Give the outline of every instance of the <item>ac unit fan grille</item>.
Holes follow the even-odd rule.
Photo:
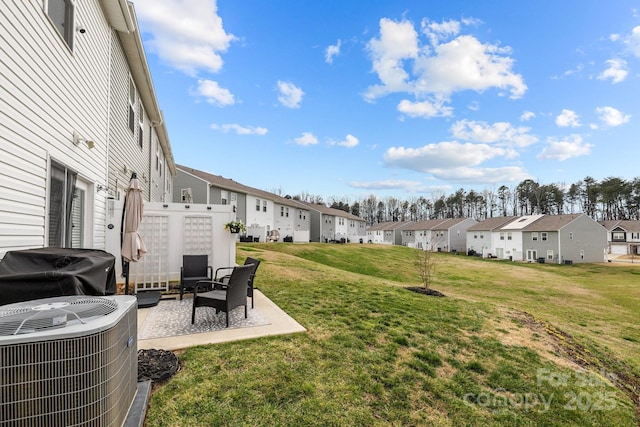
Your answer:
[[[137,313],[134,304],[127,308],[123,305],[111,317],[114,321],[106,330],[102,328],[81,336],[30,342],[28,334],[19,336],[24,342],[5,345],[0,345],[0,427],[80,426],[85,427],[95,426],[116,427],[122,426],[136,392],[137,356],[135,341],[137,326]],[[115,323],[116,314],[120,319]]]
[[[49,328],[56,328],[75,324],[86,323],[92,320],[110,314],[118,308],[117,302],[111,299],[96,297],[74,296],[62,297],[51,298],[44,300],[35,300],[12,304],[5,306],[0,306],[0,336],[27,334]]]

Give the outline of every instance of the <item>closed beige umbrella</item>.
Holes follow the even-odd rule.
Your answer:
[[[147,250],[144,241],[138,230],[143,217],[143,207],[144,203],[143,199],[142,188],[135,173],[133,173],[128,187],[127,187],[124,206],[121,232],[122,237],[121,254],[123,261],[123,274],[126,278],[125,291],[128,295],[129,275],[129,262],[138,262]]]

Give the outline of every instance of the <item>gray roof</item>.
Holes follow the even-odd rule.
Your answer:
[[[565,226],[572,222],[585,214],[574,214],[552,215],[545,215],[541,218],[537,220],[523,229],[525,231],[554,231],[559,230]]]
[[[516,216],[506,216],[504,217],[495,217],[486,219],[468,228],[467,231],[491,231],[495,229],[499,228],[511,222],[520,217]]]
[[[270,200],[276,203],[301,209],[309,209],[303,202],[279,196],[273,193],[272,193],[247,186],[231,179],[216,175],[181,165],[176,165],[178,169],[195,176],[207,182],[212,186],[240,193],[243,193]]]
[[[328,207],[323,205],[300,201],[300,203],[308,208],[306,209],[315,210],[323,214],[339,217],[341,217],[352,220],[359,221],[364,221],[364,219],[345,211],[338,209]]]
[[[379,223],[369,227],[367,227],[367,231],[381,231],[396,230],[400,230],[404,229],[412,223],[411,221],[392,221],[386,222]]]
[[[448,221],[450,219],[429,219],[431,220],[426,220],[415,222],[411,224],[403,229],[409,231],[426,230],[431,230],[436,228],[440,225]]]
[[[615,229],[615,228],[619,227],[623,230],[629,232],[640,232],[640,221],[636,220],[612,220],[610,221],[599,221],[599,225],[600,224],[610,231]]]

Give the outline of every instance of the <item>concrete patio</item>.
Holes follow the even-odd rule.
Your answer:
[[[211,331],[144,339],[138,338],[138,349],[154,349],[177,350],[199,345],[211,344],[248,339],[266,336],[291,334],[301,332],[306,332],[306,329],[269,299],[263,293],[256,289],[254,293],[255,303],[255,309],[262,320],[259,325],[238,327],[231,322],[230,328],[218,329]],[[160,323],[158,316],[150,315],[156,307],[138,309],[138,334],[144,328],[162,328],[162,323],[151,325],[145,322]],[[182,306],[187,306],[188,313],[183,313],[182,321],[190,324],[191,314],[189,300]],[[209,310],[213,313],[213,309],[204,307],[197,310],[199,316],[201,310]],[[161,300],[158,305],[167,304],[167,300]],[[252,310],[249,301],[249,313]],[[242,311],[242,307],[235,310]],[[219,316],[225,316],[222,312]],[[209,316],[213,314],[204,313]]]

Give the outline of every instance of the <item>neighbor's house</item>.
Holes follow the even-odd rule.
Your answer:
[[[614,255],[640,255],[640,221],[634,220],[616,220],[612,221],[602,221],[598,222],[607,230],[608,249],[608,253]]]
[[[483,257],[494,257],[500,259],[520,260],[524,259],[523,252],[523,230],[528,226],[544,216],[540,213],[535,215],[530,215],[520,216],[509,222],[492,230],[492,245],[488,250],[483,253]]]
[[[466,248],[466,233],[469,228],[477,223],[477,220],[470,218],[451,218],[432,227],[431,232],[436,251],[451,252],[464,252]]]
[[[310,217],[308,208],[301,202],[241,184],[233,180],[181,165],[177,165],[177,173],[174,179],[174,202],[206,204],[215,204],[232,205],[236,213],[236,219],[240,220],[246,224],[247,228],[246,235],[264,242],[273,230],[278,230],[279,240],[283,240],[289,236],[293,242],[309,242],[310,236]]]
[[[465,251],[466,245],[466,233],[468,228],[476,224],[476,220],[468,218],[451,218],[447,219],[434,219],[421,221],[410,224],[403,229],[403,245],[425,250],[445,252],[461,252]]]
[[[525,254],[525,261],[532,261],[536,260],[561,264],[568,263],[605,262],[607,247],[607,230],[590,217],[584,214],[566,214],[564,215],[545,215],[523,229],[523,245],[522,249]]]
[[[311,234],[310,239],[311,242],[321,242],[342,241],[356,243],[365,241],[366,237],[366,220],[342,210],[336,209],[313,203],[303,202],[309,210],[311,222],[310,227]]]
[[[518,218],[515,216],[507,216],[503,217],[496,217],[488,218],[469,227],[466,233],[466,247],[467,253],[474,253],[486,257],[491,253],[495,252],[494,248],[503,246],[497,241],[500,237],[499,233],[494,233],[494,231]],[[518,247],[511,244],[513,236],[505,232],[506,241],[505,244],[514,251],[518,250]],[[507,255],[505,249],[505,257]]]
[[[393,222],[382,222],[366,228],[366,235],[367,233],[366,241],[370,243],[388,244],[397,245],[402,245],[402,231],[413,222],[409,221],[397,221]]]
[[[121,0],[18,1],[0,8],[0,36],[2,47],[0,96],[2,100],[0,128],[0,205],[3,212],[0,228],[0,257],[7,251],[47,246],[105,249],[107,199],[122,194],[131,172],[138,172],[145,184],[145,199],[154,201],[160,193],[170,194],[171,189],[156,181],[151,156],[157,152],[163,166],[163,180],[173,170],[173,161],[148,72],[132,3]],[[157,140],[158,144],[152,149],[149,143]],[[154,191],[156,182],[161,190]],[[138,129],[143,129],[140,141]]]
[[[402,231],[402,245],[425,250],[433,250],[437,247],[434,243],[434,233],[432,233],[432,229],[436,226],[446,221],[446,219],[429,219],[431,220],[426,220],[414,222],[406,226]]]

